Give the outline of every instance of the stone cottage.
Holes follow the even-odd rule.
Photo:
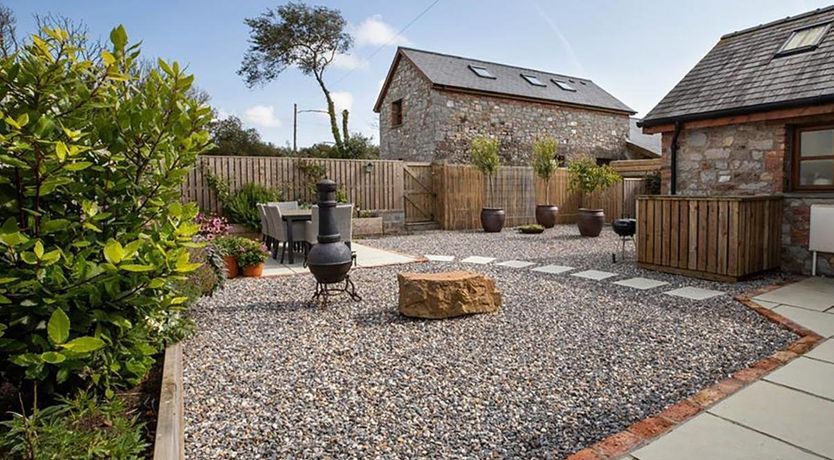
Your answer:
[[[629,117],[634,111],[588,79],[567,76],[472,59],[401,47],[397,51],[374,108],[379,117],[381,158],[423,161],[446,160],[459,163],[469,161],[468,149],[472,138],[484,135],[500,138],[502,160],[509,164],[529,164],[534,140],[550,136],[560,141],[560,155],[566,158],[579,154],[591,154],[602,162],[629,157],[626,142],[629,131]]]
[[[811,204],[834,204],[834,33],[830,30],[834,17],[833,6],[724,35],[714,47],[640,122],[645,133],[662,133],[662,187],[664,193],[687,195],[730,195],[779,194],[783,196],[782,269],[807,274],[811,268],[811,255],[809,251],[809,218]],[[819,272],[834,276],[834,254],[820,254]]]

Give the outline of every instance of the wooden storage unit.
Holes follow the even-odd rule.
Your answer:
[[[681,196],[644,196],[637,199],[637,259],[639,267],[714,280],[733,282],[780,266],[782,207],[782,196],[685,197]]]

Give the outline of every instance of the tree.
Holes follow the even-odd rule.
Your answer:
[[[263,156],[288,156],[291,152],[287,149],[262,141],[260,134],[253,128],[244,128],[241,120],[235,116],[229,116],[226,118],[212,121],[209,128],[215,147],[205,154],[218,155],[240,155]]]
[[[500,159],[499,155],[500,145],[500,140],[482,136],[480,136],[472,139],[470,149],[472,165],[481,172],[487,178],[487,201],[490,206],[494,203],[493,188],[493,181],[497,173],[500,166]]]
[[[344,151],[338,151],[333,145],[325,143],[318,143],[314,144],[309,147],[303,148],[299,151],[299,156],[303,157],[320,158],[361,159],[379,159],[379,147],[373,143],[373,138],[369,136],[365,136],[355,131],[344,143]]]
[[[536,140],[533,145],[533,160],[532,165],[537,176],[546,182],[546,203],[550,204],[549,195],[550,197],[550,180],[558,165],[555,159],[558,148],[558,142],[551,137]]]
[[[255,18],[248,18],[244,21],[250,28],[249,48],[245,54],[238,74],[244,77],[246,84],[250,87],[272,81],[290,66],[296,66],[304,75],[313,75],[325,96],[330,123],[336,149],[345,155],[345,143],[349,138],[347,123],[348,116],[347,111],[343,111],[342,130],[340,130],[333,100],[324,80],[325,71],[337,55],[346,53],[352,46],[352,37],[345,31],[346,21],[338,10],[319,6],[313,7],[298,3],[291,2],[274,10],[270,10]]]
[[[14,53],[17,47],[16,28],[16,19],[10,9],[4,5],[0,5],[0,51],[2,57],[6,57]]]

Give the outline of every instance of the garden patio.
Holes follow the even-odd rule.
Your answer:
[[[442,231],[361,241],[362,245],[408,254],[426,262],[355,270],[351,273],[363,301],[340,300],[325,308],[309,301],[315,282],[310,274],[233,281],[213,297],[202,299],[190,310],[198,325],[196,336],[184,343],[185,436],[187,456],[196,458],[345,456],[432,457],[563,457],[587,447],[708,387],[788,346],[798,337],[733,298],[782,280],[778,275],[730,285],[638,269],[632,260],[613,263],[611,253],[619,250],[619,239],[608,229],[599,239],[580,238],[574,226],[558,226],[538,235],[521,235],[509,229],[496,233]],[[437,272],[457,269],[478,271],[494,278],[505,299],[499,313],[439,321],[406,319],[397,313],[397,272]]]

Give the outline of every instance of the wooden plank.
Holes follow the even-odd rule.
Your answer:
[[[699,232],[699,206],[697,201],[688,201],[689,213],[689,232],[688,253],[687,268],[690,270],[696,270],[698,267],[698,254]]]
[[[717,203],[718,213],[718,224],[717,239],[718,253],[716,273],[723,274],[728,274],[727,260],[728,256],[728,248],[729,238],[728,225],[729,221],[727,213],[728,213],[728,202],[722,201]]]
[[[178,343],[165,348],[163,369],[153,455],[153,460],[180,460],[185,458],[184,439],[184,404],[182,366],[182,345]]]
[[[707,256],[706,271],[710,273],[718,273],[717,269],[718,261],[718,248],[717,248],[719,228],[718,215],[718,201],[710,201],[708,204],[707,239]]]

